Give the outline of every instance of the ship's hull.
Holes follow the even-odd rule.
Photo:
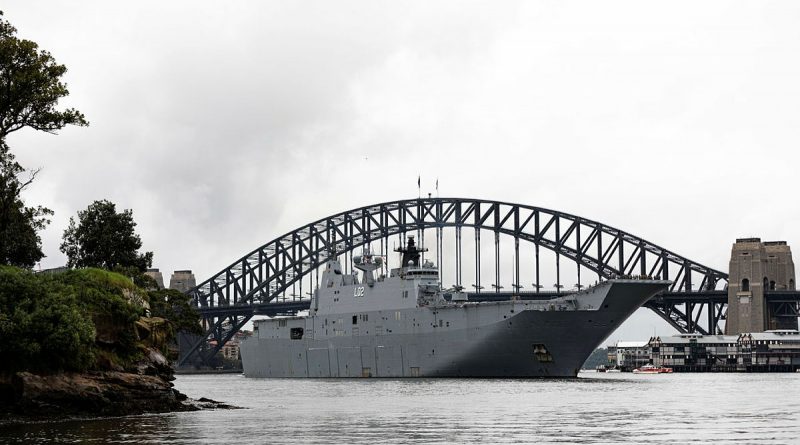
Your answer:
[[[515,378],[542,377],[575,377],[589,354],[641,305],[665,286],[664,282],[641,281],[610,285],[602,305],[594,310],[527,310],[522,302],[513,301],[435,308],[436,317],[447,319],[464,315],[463,328],[435,328],[428,332],[390,333],[375,335],[344,336],[295,340],[280,338],[250,338],[242,343],[241,350],[245,375],[249,377],[310,377],[314,378],[367,377],[492,377]],[[450,313],[446,311],[467,311],[463,313]]]

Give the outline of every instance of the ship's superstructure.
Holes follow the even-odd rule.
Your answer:
[[[409,236],[405,247],[397,250],[401,255],[401,266],[376,276],[376,271],[383,270],[384,258],[366,252],[353,258],[353,266],[362,273],[344,273],[340,261],[331,258],[326,264],[313,298],[308,316],[269,319],[254,322],[254,335],[241,344],[245,376],[253,377],[574,377],[589,354],[634,311],[655,294],[667,287],[668,281],[644,279],[613,279],[577,292],[554,297],[516,296],[504,301],[474,301],[461,289],[444,289],[440,286],[438,267],[422,259],[413,237]]]

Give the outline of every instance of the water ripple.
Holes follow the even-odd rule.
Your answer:
[[[0,443],[129,443],[176,444],[199,443],[219,444],[238,443],[402,443],[406,444],[463,443],[623,444],[628,443],[669,444],[681,443],[752,444],[780,444],[796,442],[800,436],[800,374],[681,374],[648,376],[588,373],[572,380],[399,379],[395,380],[336,380],[248,379],[234,375],[179,376],[175,386],[192,397],[206,396],[248,409],[138,416],[111,419],[37,423],[0,426]]]

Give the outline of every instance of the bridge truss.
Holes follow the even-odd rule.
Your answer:
[[[510,265],[512,294],[542,293],[540,252],[550,251],[555,263],[555,294],[562,292],[562,260],[573,266],[578,279],[575,288],[582,288],[584,282],[633,275],[649,276],[674,281],[669,290],[645,305],[681,332],[720,333],[720,323],[725,317],[725,303],[718,298],[727,283],[727,274],[695,262],[648,241],[602,223],[566,213],[527,205],[478,199],[456,198],[424,198],[381,203],[339,213],[300,227],[257,248],[189,291],[194,305],[204,318],[205,335],[198,338],[182,354],[178,365],[208,361],[254,315],[291,315],[308,308],[310,291],[315,285],[316,272],[332,253],[341,258],[367,246],[375,253],[387,255],[390,239],[402,246],[406,234],[416,234],[423,244],[426,233],[434,240],[431,250],[436,262],[454,285],[464,287],[464,278],[471,276],[475,293],[501,293],[501,267]],[[493,291],[483,291],[481,265],[489,262],[494,269]],[[532,253],[532,270],[521,270],[521,245]],[[512,262],[501,261],[501,247],[511,244]],[[482,255],[488,235],[494,256],[488,261]],[[473,252],[464,253],[464,244],[469,244]],[[529,272],[532,282],[519,278]],[[446,250],[452,253],[452,258],[444,258]],[[528,284],[535,290],[522,291]],[[464,267],[475,268],[470,275]],[[345,258],[345,267],[351,263]]]

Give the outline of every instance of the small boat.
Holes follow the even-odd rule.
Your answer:
[[[653,374],[668,373],[672,373],[674,369],[667,367],[658,367],[651,364],[647,364],[639,368],[634,369],[632,373],[639,374]]]

